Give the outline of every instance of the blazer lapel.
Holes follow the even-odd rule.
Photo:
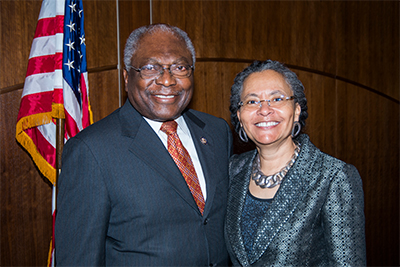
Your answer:
[[[275,197],[275,198],[267,212],[258,229],[251,255],[249,255],[250,265],[260,258],[278,233],[284,223],[286,223],[290,218],[306,192],[306,185],[302,178],[304,174],[304,166],[310,165],[305,161],[301,161],[301,154],[305,154],[302,150],[297,160],[285,177]],[[303,172],[301,172],[298,166],[302,166]]]
[[[245,249],[240,226],[242,213],[246,196],[247,194],[253,160],[257,153],[255,150],[245,161],[242,165],[247,167],[241,169],[234,177],[230,177],[231,182],[230,189],[231,191],[229,195],[226,226],[227,231],[230,244],[242,266],[250,266],[249,259],[247,253]],[[230,168],[235,168],[235,166],[230,166]]]
[[[165,147],[162,143],[158,136],[151,127],[133,107],[128,101],[121,110],[121,115],[122,135],[132,139],[132,141],[128,148],[130,152],[134,154],[154,170],[159,173],[161,178],[166,180],[179,195],[191,206],[198,211],[198,208],[184,179],[181,173]],[[158,178],[158,177],[150,177],[151,179]]]

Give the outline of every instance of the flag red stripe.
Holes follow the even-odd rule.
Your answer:
[[[60,16],[45,18],[38,20],[34,38],[54,35],[58,33],[63,33],[64,17],[65,16],[60,15]]]
[[[54,72],[54,70],[63,68],[62,67],[62,60],[63,56],[62,53],[57,53],[53,55],[48,55],[36,57],[29,59],[28,63],[28,67],[26,76],[30,76],[31,75],[45,73]]]
[[[35,128],[31,128],[24,130],[25,132],[30,138],[36,146],[37,150],[48,163],[55,168],[55,158],[56,152],[55,154],[55,149],[43,136],[36,126]]]
[[[80,131],[77,125],[75,120],[71,117],[67,110],[65,110],[65,125],[67,125],[65,128],[66,133],[70,138],[73,137]]]
[[[22,118],[28,116],[36,114],[52,112],[52,102],[53,94],[52,90],[47,92],[38,93],[34,94],[31,94],[24,96],[21,100],[20,108],[18,116],[18,121]]]
[[[81,83],[82,101],[82,127],[84,128],[90,125],[90,121],[89,106],[87,90],[85,77],[82,73],[81,76]]]
[[[53,92],[53,103],[60,104],[64,104],[63,95],[63,89],[61,89],[55,88]]]

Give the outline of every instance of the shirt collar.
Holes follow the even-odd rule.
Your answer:
[[[178,127],[177,131],[181,131],[185,134],[190,136],[190,132],[188,127],[183,117],[184,116],[180,116],[174,120],[178,123]],[[145,117],[142,117],[146,120],[156,133],[162,132],[160,130],[160,129],[162,125],[163,122],[162,122],[151,120]]]

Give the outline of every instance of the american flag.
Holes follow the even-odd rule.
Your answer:
[[[53,217],[55,213],[56,160],[56,130],[55,119],[65,119],[65,129],[64,142],[93,122],[89,101],[89,93],[87,72],[86,49],[82,0],[43,0],[32,45],[28,63],[28,67],[16,126],[16,139],[29,153],[40,171],[53,185]],[[50,265],[54,262],[51,257],[49,261]],[[54,253],[53,244],[50,253]]]

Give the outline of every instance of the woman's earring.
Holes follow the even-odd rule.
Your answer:
[[[293,125],[292,131],[291,134],[292,138],[296,137],[300,132],[301,130],[301,124],[297,121],[295,121]],[[295,132],[296,127],[297,129]]]
[[[248,138],[246,133],[243,128],[244,127],[240,127],[239,130],[239,137],[242,141],[246,143],[247,141],[248,143]]]

